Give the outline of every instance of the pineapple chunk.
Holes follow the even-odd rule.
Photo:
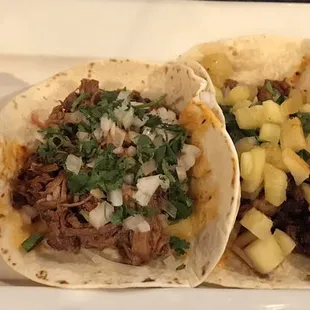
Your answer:
[[[252,156],[251,152],[243,152],[240,159],[240,169],[241,177],[246,180],[246,179],[250,179],[253,169],[253,163]]]
[[[232,108],[231,111],[233,112],[241,108],[250,107],[252,104],[253,103],[249,100],[242,100],[244,101],[240,101],[235,104]]]
[[[243,152],[247,152],[251,150],[257,145],[257,141],[256,137],[245,137],[241,139],[235,144],[235,146],[238,154],[240,157]]]
[[[264,116],[264,110],[263,106],[259,105],[258,105],[247,108],[241,108],[234,112],[238,126],[242,129],[253,129],[260,128],[264,122],[265,121]]]
[[[259,147],[255,147],[250,151],[252,156],[253,167],[251,175],[249,178],[243,180],[242,185],[242,191],[249,193],[252,193],[256,191],[262,182],[263,180],[263,174],[266,156],[266,154],[265,149]]]
[[[278,146],[273,145],[270,143],[262,143],[260,146],[266,150],[266,162],[271,164],[277,168],[287,173],[289,172],[288,168],[286,166],[283,161],[282,156],[282,152],[280,147]]]
[[[303,105],[302,105],[299,111],[303,113],[310,113],[310,104],[308,103]]]
[[[268,202],[275,206],[280,206],[286,199],[286,190],[288,185],[286,173],[270,164],[266,163],[265,165],[264,172],[264,180],[265,198]]]
[[[244,199],[255,200],[259,195],[263,188],[263,183],[261,183],[257,189],[253,192],[251,193],[244,191],[241,192],[241,197]]]
[[[275,145],[276,145],[279,143],[281,131],[281,127],[279,125],[270,123],[264,123],[260,129],[259,140],[261,141],[265,141],[270,142]]]
[[[257,240],[252,243],[245,248],[244,251],[247,256],[251,261],[253,265],[255,270],[262,274],[267,274],[273,270],[284,261],[285,257],[283,253],[274,236],[270,236],[270,237],[264,240]]]
[[[246,86],[249,88],[250,94],[249,100],[252,101],[254,100],[258,93],[258,88],[256,86],[249,84]]]
[[[245,214],[241,220],[240,219],[240,224],[246,228],[258,238],[263,240],[268,238],[271,234],[271,230],[273,223],[271,219],[266,216],[266,215],[259,211],[254,208],[253,208],[246,212]]]
[[[263,102],[264,112],[265,120],[268,122],[278,124],[282,124],[285,118],[284,117],[281,112],[280,107],[279,105],[271,100],[268,100]]]
[[[290,93],[290,94],[289,98],[284,101],[280,106],[281,112],[284,116],[287,116],[295,113],[298,112],[303,105],[303,97],[301,91],[296,89],[292,89]]]
[[[238,102],[242,101],[247,100],[250,98],[251,94],[249,89],[247,86],[237,85],[237,86],[230,90],[230,91],[226,97],[224,99],[224,104],[233,106],[234,105]]]
[[[233,72],[232,64],[231,63],[227,56],[223,53],[212,53],[214,54],[205,55],[201,61],[201,65],[207,70],[213,82],[217,87],[222,88],[225,81],[227,79],[232,76]]]
[[[299,156],[291,149],[287,148],[283,150],[282,155],[283,160],[286,166],[287,166],[295,181],[296,185],[300,185],[305,180],[309,177],[310,172],[309,165]]]
[[[308,203],[310,206],[310,185],[306,183],[303,183],[302,186],[302,191],[303,189],[305,199]]]
[[[303,130],[300,119],[296,117],[287,120],[282,124],[282,128],[280,138],[281,149],[290,148],[297,152],[301,150],[306,148],[306,141],[304,135]]]
[[[285,256],[287,256],[293,251],[296,246],[296,244],[292,238],[284,232],[280,230],[276,229],[274,233],[274,236],[282,251]]]
[[[219,90],[219,88],[215,86],[215,92],[216,100],[218,104],[223,104],[223,98],[224,100],[223,94],[221,90],[220,88]]]
[[[249,231],[247,231],[239,235],[235,241],[234,245],[242,249],[244,248],[252,242],[256,240],[257,238],[256,236]]]

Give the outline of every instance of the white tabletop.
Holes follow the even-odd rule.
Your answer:
[[[59,56],[92,56],[97,58],[122,56],[163,61],[172,58],[186,50],[193,44],[203,41],[240,35],[268,33],[290,35],[310,36],[308,22],[310,10],[310,4],[292,4],[226,3],[198,1],[166,0],[124,1],[116,0],[0,0],[0,54],[19,54],[36,55],[41,54]]]

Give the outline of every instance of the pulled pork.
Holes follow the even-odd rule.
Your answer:
[[[151,230],[143,233],[124,229],[122,225],[107,224],[97,230],[88,223],[80,213],[81,210],[90,211],[96,207],[98,203],[97,199],[89,194],[80,196],[78,201],[74,201],[74,197],[67,192],[67,180],[66,175],[57,164],[45,165],[39,162],[38,157],[34,154],[29,157],[20,174],[13,184],[13,206],[18,209],[26,205],[32,206],[36,211],[40,219],[46,225],[45,235],[48,245],[57,250],[64,250],[76,253],[82,248],[102,250],[106,248],[113,248],[118,249],[125,264],[138,265],[144,264],[157,257],[169,252],[169,237],[165,235],[158,215],[153,216],[149,221]],[[153,205],[160,208],[163,197],[162,192],[158,191],[153,199]],[[130,206],[128,199],[125,204]],[[132,190],[129,185],[127,190]]]
[[[273,100],[274,96],[275,95],[269,91],[267,84],[268,86],[269,82],[273,89],[277,90],[280,94],[282,96],[287,96],[289,95],[290,87],[286,81],[284,80],[280,81],[274,80],[265,80],[264,85],[258,89],[258,93],[257,96],[258,100],[262,102],[268,100]]]

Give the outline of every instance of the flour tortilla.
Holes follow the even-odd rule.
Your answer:
[[[192,69],[177,63],[164,65],[145,63],[121,59],[110,59],[86,64],[58,74],[18,96],[0,112],[0,198],[0,248],[1,254],[9,266],[30,279],[47,285],[68,288],[115,288],[138,287],[183,287],[196,286],[204,280],[214,267],[223,253],[234,222],[239,200],[240,187],[239,182],[238,159],[231,140],[219,121],[207,108],[203,109],[205,114],[205,124],[197,130],[196,141],[202,148],[208,174],[196,180],[196,194],[200,202],[194,209],[198,222],[193,224],[203,227],[192,241],[185,270],[178,271],[169,268],[159,261],[146,266],[136,267],[117,263],[106,258],[93,251],[83,250],[77,255],[62,251],[58,252],[44,244],[27,254],[20,249],[21,242],[30,235],[22,224],[20,213],[13,209],[9,198],[10,180],[17,172],[21,165],[24,146],[31,147],[34,143],[37,128],[30,123],[31,112],[39,110],[47,116],[55,105],[78,87],[82,78],[92,78],[100,81],[100,87],[107,90],[113,90],[120,88],[134,89],[153,100],[166,93],[166,99],[171,108],[179,112],[185,108],[190,100],[198,103],[200,91],[208,88],[207,81],[195,75]]]
[[[201,61],[205,55],[213,53],[225,53],[233,65],[234,73],[230,78],[243,82],[256,85],[262,85],[265,79],[277,80],[281,80],[285,78],[291,83],[301,89],[310,91],[310,67],[309,63],[310,55],[310,39],[289,38],[269,35],[261,35],[257,36],[243,37],[215,42],[200,44],[192,48],[180,57],[181,60]],[[261,288],[306,289],[310,288],[310,259],[298,254],[292,254],[273,272],[269,275],[264,277],[257,274],[234,254],[228,247],[220,262],[207,279],[208,282],[230,287],[251,288]],[[301,73],[296,75],[297,72]]]

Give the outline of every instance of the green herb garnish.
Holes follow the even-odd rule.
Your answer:
[[[170,245],[171,249],[173,249],[176,254],[176,255],[180,256],[185,254],[186,253],[185,249],[186,250],[190,248],[190,243],[183,239],[181,239],[175,236],[171,236],[170,239]]]
[[[310,133],[310,113],[300,113],[302,112],[296,114],[296,116],[300,119],[302,127],[303,127],[304,134],[307,135]]]
[[[310,153],[306,150],[302,150],[296,153],[306,162],[310,160]]]
[[[29,252],[33,249],[40,243],[41,243],[44,238],[45,237],[41,234],[39,233],[35,233],[33,234],[25,240],[23,242],[21,245],[24,250],[28,253]]]
[[[142,164],[150,160],[154,157],[155,151],[155,146],[150,138],[146,135],[139,135],[138,139],[137,140],[137,154],[139,162]]]
[[[79,97],[73,101],[71,109],[71,112],[74,112],[78,106],[84,102],[85,100],[90,98],[90,95],[86,93],[82,93],[84,94],[79,95]]]
[[[166,96],[165,94],[157,99],[148,103],[143,103],[139,105],[130,105],[132,106],[134,110],[134,114],[140,119],[142,120],[146,113],[150,111],[151,108],[155,108],[163,104]]]
[[[273,97],[273,101],[279,104],[284,103],[282,102],[286,99],[285,96],[281,95],[281,94],[277,89],[273,87],[270,81],[267,81],[266,83],[266,87],[269,92],[270,93],[271,93]]]

